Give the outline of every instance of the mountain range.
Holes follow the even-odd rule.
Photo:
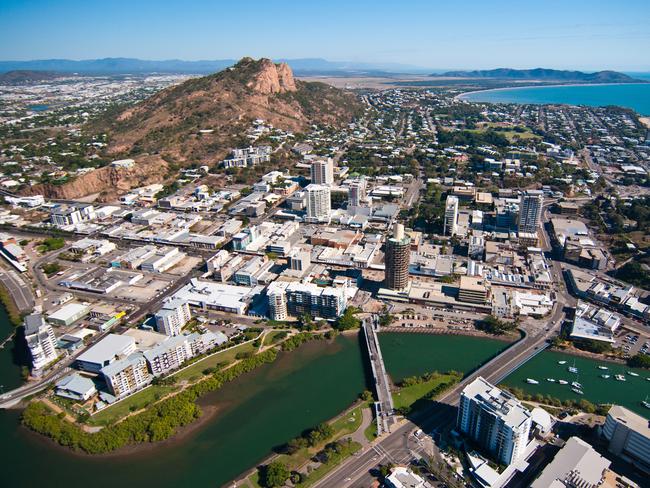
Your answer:
[[[232,59],[187,61],[183,60],[144,60],[132,58],[103,58],[84,60],[54,59],[19,61],[0,61],[0,73],[19,70],[46,71],[65,73],[108,75],[158,73],[206,74],[217,72],[235,64],[238,60]],[[279,59],[274,61],[287,63],[296,74],[335,74],[356,72],[377,74],[386,73],[427,73],[425,69],[416,66],[394,63],[371,63],[339,61],[330,61],[319,58],[301,58],[299,59]]]
[[[590,73],[580,71],[560,70],[539,68],[531,69],[521,69],[499,68],[490,70],[454,71],[450,71],[440,74],[432,74],[433,77],[449,77],[483,79],[522,80],[557,81],[564,82],[595,83],[617,83],[646,82],[644,81],[635,79],[625,74],[614,71],[601,71]]]

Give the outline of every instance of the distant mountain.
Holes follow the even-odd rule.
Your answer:
[[[161,91],[146,100],[118,114],[108,113],[100,120],[91,122],[93,130],[107,131],[111,137],[110,152],[135,155],[143,153],[157,153],[170,156],[179,162],[200,160],[209,163],[222,159],[233,146],[244,143],[241,136],[255,119],[262,119],[280,129],[299,132],[314,124],[344,125],[363,112],[363,106],[354,94],[320,83],[295,80],[290,67],[285,63],[276,64],[268,59],[243,58],[232,67],[211,75],[192,79]],[[211,130],[207,134],[200,130]]]
[[[9,85],[45,81],[65,76],[60,73],[48,71],[18,70],[14,70],[0,74],[0,84]]]
[[[525,80],[556,81],[565,82],[598,83],[616,83],[645,82],[642,80],[638,80],[620,72],[610,71],[602,71],[591,73],[577,71],[559,70],[539,68],[522,70],[505,68],[499,68],[490,70],[456,71],[451,71],[440,74],[432,74],[433,77],[450,77],[484,79]]]
[[[15,70],[36,70],[93,75],[143,74],[150,73],[210,74],[233,65],[238,61],[231,59],[191,61],[177,60],[165,60],[157,61],[128,58],[105,58],[101,59],[81,60],[54,59],[23,61],[0,61],[0,73]],[[318,58],[303,58],[299,59],[279,59],[274,61],[287,63],[295,73],[300,75],[313,74],[330,74],[356,72],[368,74],[426,72],[422,67],[392,63],[367,63],[330,61]]]

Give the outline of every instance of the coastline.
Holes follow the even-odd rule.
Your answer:
[[[542,85],[532,85],[518,86],[494,88],[465,92],[454,96],[454,100],[472,101],[466,99],[467,96],[478,93],[505,91],[519,90],[537,88],[541,89],[544,88],[578,87],[595,86],[617,86],[621,85],[625,86],[630,85],[645,85],[649,83],[638,82],[634,83],[572,83],[564,84]],[[488,102],[475,102],[478,103],[490,103]]]

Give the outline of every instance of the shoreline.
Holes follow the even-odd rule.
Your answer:
[[[495,88],[491,88],[480,90],[475,90],[458,94],[453,97],[454,100],[460,100],[478,103],[495,103],[493,102],[482,102],[467,100],[463,97],[474,94],[479,93],[506,91],[527,89],[536,88],[548,88],[571,87],[601,86],[636,85],[645,85],[649,83],[638,82],[634,83],[573,83],[563,84],[541,85],[542,84],[534,85],[527,85]],[[515,101],[510,103],[516,103]]]

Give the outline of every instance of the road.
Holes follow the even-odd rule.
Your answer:
[[[22,312],[29,312],[34,308],[35,301],[31,286],[30,284],[25,282],[14,270],[6,270],[0,267],[0,280],[7,289],[14,301],[18,309]]]

